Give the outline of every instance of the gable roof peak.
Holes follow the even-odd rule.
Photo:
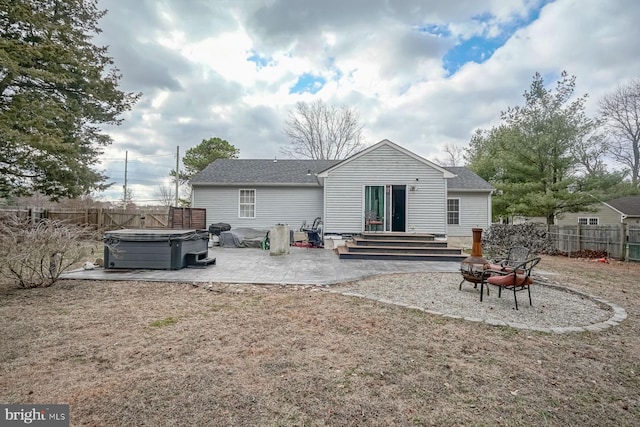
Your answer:
[[[383,146],[388,146],[433,168],[442,173],[444,178],[452,178],[456,176],[455,174],[445,168],[438,165],[422,157],[387,139],[383,139],[377,143],[372,145],[353,155],[343,160],[318,174],[318,177],[323,178],[327,177],[328,173],[333,170],[349,163]]]

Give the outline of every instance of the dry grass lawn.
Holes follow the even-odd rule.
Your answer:
[[[20,290],[5,285],[0,292],[0,403],[70,403],[72,425],[118,426],[215,425],[303,426],[530,425],[557,426],[625,426],[640,425],[640,265],[544,257],[540,269],[558,272],[557,281],[607,299],[625,308],[630,316],[620,325],[602,332],[552,335],[445,318],[418,311],[301,287],[215,285],[214,292],[187,284],[116,282],[63,281],[48,289]]]

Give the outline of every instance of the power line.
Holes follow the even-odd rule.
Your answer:
[[[145,159],[159,157],[167,157],[169,156],[174,157],[176,153],[171,153],[173,154],[160,154],[156,155],[140,156],[133,158],[129,159],[129,161],[132,161],[140,159]],[[111,157],[107,158],[105,157],[101,157],[100,160],[107,160],[111,161],[122,160],[122,157]]]

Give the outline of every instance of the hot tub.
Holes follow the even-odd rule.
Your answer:
[[[191,264],[195,264],[200,260],[207,259],[209,234],[206,230],[141,229],[124,229],[106,232],[104,236],[104,269],[153,269],[176,270],[184,268]]]

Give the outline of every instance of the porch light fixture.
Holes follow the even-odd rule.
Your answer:
[[[309,168],[306,174],[307,176],[311,176],[311,172]]]

